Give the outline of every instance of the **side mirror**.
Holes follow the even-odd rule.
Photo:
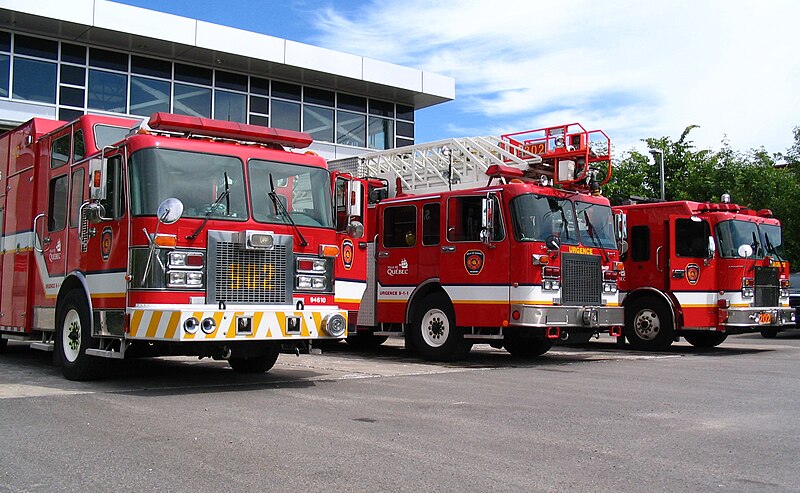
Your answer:
[[[359,221],[353,220],[347,225],[346,232],[348,236],[354,239],[359,239],[363,237],[365,233],[364,229],[364,225]]]
[[[346,202],[346,213],[348,217],[357,216],[362,216],[363,190],[363,182],[355,180],[350,180],[348,183],[347,197]]]
[[[176,198],[167,198],[158,206],[157,214],[160,222],[166,224],[172,224],[179,220],[182,215],[184,207],[182,202]]]
[[[614,218],[615,230],[617,240],[623,240],[627,239],[627,215],[621,212],[619,212],[614,214]]]
[[[619,241],[619,247],[620,255],[624,255],[628,252],[629,246],[628,242],[624,239]]]
[[[715,254],[716,250],[716,246],[714,238],[711,236],[708,237],[707,257],[709,258],[713,258]]]
[[[557,235],[548,235],[545,240],[545,244],[546,248],[550,251],[556,251],[560,250],[561,246],[560,239]]]
[[[748,258],[753,255],[753,249],[751,245],[747,244],[743,244],[738,248],[737,252],[740,257],[744,258]]]
[[[482,221],[481,219],[482,230],[480,234],[480,238],[483,243],[487,244],[491,243],[491,240],[494,236],[494,230],[495,226],[494,222],[495,214],[495,204],[496,206],[495,196],[490,192],[486,197],[482,199]]]

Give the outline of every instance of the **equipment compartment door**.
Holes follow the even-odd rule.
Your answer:
[[[452,300],[456,314],[456,324],[463,326],[498,326],[509,317],[510,276],[509,245],[504,218],[497,195],[492,199],[494,204],[494,230],[489,244],[481,242],[482,229],[483,202],[486,193],[449,197],[446,203],[445,234],[441,244],[440,266],[440,281]]]
[[[716,284],[716,265],[713,252],[710,247],[711,230],[708,222],[697,217],[670,216],[670,235],[671,241],[667,271],[669,288],[678,300],[683,310],[683,327],[688,328],[698,327],[705,328],[715,326],[717,301]]]

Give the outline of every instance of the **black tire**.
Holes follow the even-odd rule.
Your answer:
[[[435,361],[453,361],[463,358],[469,351],[472,345],[465,342],[461,328],[456,327],[453,308],[447,296],[442,293],[436,293],[426,296],[414,309],[410,336],[414,347],[423,359]]]
[[[64,377],[69,380],[82,381],[97,379],[102,375],[105,365],[105,360],[95,356],[86,355],[86,350],[91,347],[96,347],[96,340],[91,337],[90,315],[87,301],[83,292],[78,290],[72,290],[64,297],[57,310],[56,336],[55,341],[58,361],[61,367]]]
[[[719,332],[688,332],[683,334],[684,339],[694,346],[700,348],[711,348],[717,346],[726,340],[728,334]]]
[[[625,322],[624,334],[631,346],[636,349],[650,351],[662,351],[668,349],[672,343],[675,335],[672,311],[664,301],[651,297],[645,297],[637,300],[625,307]]]
[[[350,336],[346,338],[347,344],[357,350],[374,350],[388,340],[388,336],[377,336],[373,333],[369,331],[358,331],[356,335]]]
[[[279,355],[280,348],[279,344],[272,344],[264,352],[258,355],[246,357],[232,357],[227,360],[234,372],[249,374],[264,373],[270,370],[274,365]]]
[[[504,338],[503,347],[513,356],[521,358],[532,358],[544,354],[551,349],[552,343],[550,340],[530,337],[521,337],[517,335],[506,334]]]
[[[776,337],[779,331],[779,329],[775,328],[765,328],[761,330],[760,329],[760,333],[763,338],[771,339]]]

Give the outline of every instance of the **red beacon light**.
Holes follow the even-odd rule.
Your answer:
[[[151,129],[172,132],[190,133],[203,136],[223,138],[266,144],[270,144],[293,148],[306,148],[313,142],[313,138],[307,133],[220,120],[180,115],[163,112],[156,112],[150,118],[148,124]]]

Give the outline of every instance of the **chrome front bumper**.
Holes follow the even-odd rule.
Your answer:
[[[518,319],[510,318],[510,326],[533,327],[565,327],[592,330],[608,327],[624,325],[624,311],[622,307],[596,306],[544,306],[517,304],[511,304],[511,313],[518,312],[520,315]]]

